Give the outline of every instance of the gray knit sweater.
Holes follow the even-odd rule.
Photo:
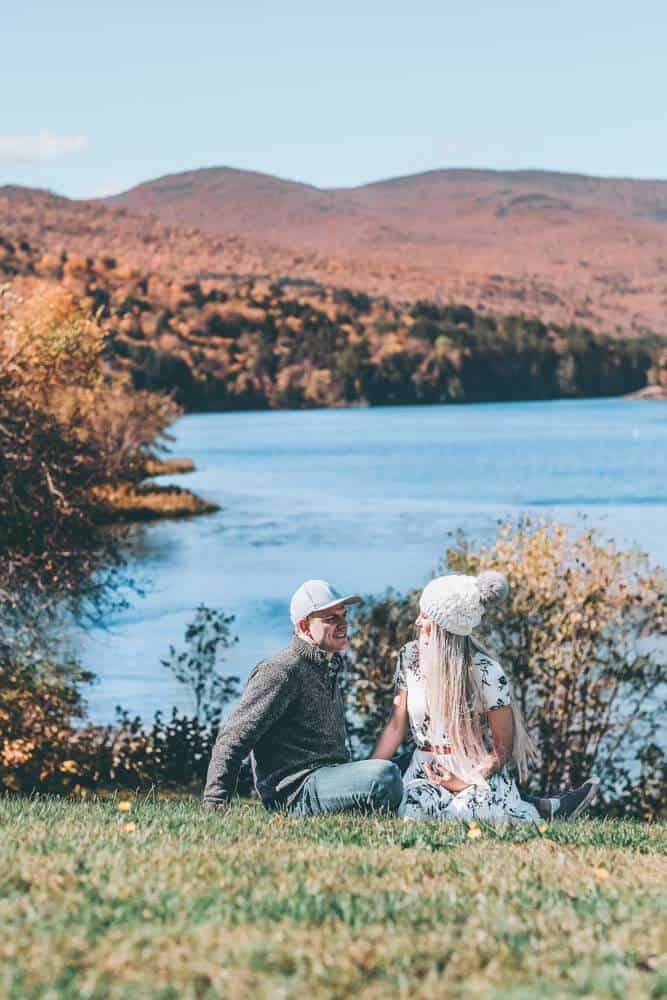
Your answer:
[[[235,790],[242,761],[250,752],[256,789],[265,806],[274,807],[293,802],[309,774],[318,767],[349,762],[344,713],[337,675],[341,660],[336,654],[330,661],[320,649],[296,638],[289,647],[253,668],[239,704],[221,729],[213,749],[204,792],[204,804],[211,806],[227,802]]]

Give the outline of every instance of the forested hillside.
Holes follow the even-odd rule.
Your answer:
[[[425,301],[401,304],[346,289],[288,277],[270,279],[210,274],[191,281],[129,266],[113,257],[95,258],[73,253],[45,251],[25,241],[0,237],[0,272],[24,285],[46,280],[63,286],[96,314],[107,335],[107,351],[115,369],[129,373],[136,388],[171,390],[188,409],[227,409],[399,404],[564,398],[622,394],[645,386],[659,340],[609,338],[580,326],[561,326],[515,315],[496,317],[460,304],[440,305]]]

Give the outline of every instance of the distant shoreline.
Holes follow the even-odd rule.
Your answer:
[[[658,385],[650,385],[631,393],[627,394],[621,398],[628,400],[639,400],[662,401],[667,401],[667,387]]]
[[[616,400],[633,402],[638,401],[660,401],[667,400],[667,394],[653,391],[660,387],[647,386],[628,394],[596,395],[575,397],[571,396],[544,397],[512,399],[464,400],[372,403],[356,401],[349,403],[344,402],[325,405],[291,406],[280,407],[258,406],[245,408],[235,407],[205,408],[189,407],[184,409],[183,416],[203,416],[221,414],[237,415],[254,414],[309,413],[327,411],[336,412],[362,410],[393,410],[397,409],[426,410],[441,408],[446,409],[467,409],[472,407],[509,406],[557,403],[570,404],[589,402],[602,402]],[[170,474],[175,474],[177,470],[170,470]]]

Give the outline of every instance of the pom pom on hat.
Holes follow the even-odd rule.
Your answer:
[[[507,597],[509,589],[507,579],[505,575],[497,571],[490,570],[481,572],[477,577],[477,585],[479,590],[481,602],[485,605],[496,604],[504,601]]]

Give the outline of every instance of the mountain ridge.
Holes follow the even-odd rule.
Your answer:
[[[434,170],[343,188],[326,189],[235,167],[209,167],[162,176],[107,199],[74,200],[14,185],[0,189],[0,223],[16,237],[23,233],[48,250],[117,255],[139,267],[196,277],[204,273],[234,273],[280,279],[287,275],[402,301],[428,299],[443,304],[458,302],[498,315],[516,312],[561,324],[577,323],[617,335],[667,334],[667,181],[600,177],[545,171],[494,171],[465,168]]]
[[[156,216],[175,225],[194,225],[211,234],[231,231],[248,240],[267,239],[278,248],[298,248],[297,255],[312,254],[310,276],[398,298],[429,298],[506,312],[513,308],[559,322],[579,322],[613,332],[667,331],[665,315],[667,263],[667,181],[601,177],[540,170],[494,171],[471,168],[444,168],[343,188],[319,188],[261,173],[226,167],[210,167],[151,180],[105,202]]]
[[[523,168],[511,169],[471,167],[441,167],[404,174],[397,174],[349,185],[320,185],[263,171],[223,164],[214,164],[203,167],[195,167],[187,170],[170,172],[149,178],[119,192],[99,198],[71,199],[77,201],[110,201],[139,188],[173,178],[196,174],[200,175],[219,172],[270,179],[278,182],[321,192],[348,192],[415,179],[438,176],[446,176],[456,179],[463,177],[483,177],[503,179],[536,180],[561,178],[578,182],[583,181],[604,184],[621,184],[656,185],[667,187],[667,178],[638,178],[627,175],[601,175],[540,168]]]

